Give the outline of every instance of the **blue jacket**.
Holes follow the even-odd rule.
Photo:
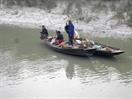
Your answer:
[[[71,22],[71,24],[65,26],[65,29],[69,36],[74,36],[75,31],[74,30],[74,26]]]
[[[69,25],[66,24],[65,29],[66,33],[68,33],[69,29]]]

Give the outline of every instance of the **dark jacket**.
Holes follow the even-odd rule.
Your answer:
[[[41,33],[48,36],[48,32],[46,28],[43,28]]]
[[[74,26],[71,22],[70,24],[65,26],[65,29],[69,36],[74,36],[74,31],[75,33],[74,28]]]
[[[70,32],[69,31],[69,25],[66,24],[65,29],[66,33]]]
[[[56,39],[59,40],[63,40],[64,39],[62,34],[58,34]]]

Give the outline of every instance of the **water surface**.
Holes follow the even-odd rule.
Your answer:
[[[34,99],[38,98],[63,99],[70,99],[74,98],[79,99],[110,99],[131,99],[132,97],[132,49],[131,42],[132,44],[132,39],[123,39],[101,38],[95,38],[89,37],[96,41],[123,49],[125,52],[124,54],[117,56],[113,58],[93,57],[87,58],[78,57],[66,55],[59,53],[53,51],[44,46],[43,42],[39,38],[39,31],[41,30],[35,29],[29,29],[21,28],[13,26],[0,26],[0,99],[12,99],[29,98]]]

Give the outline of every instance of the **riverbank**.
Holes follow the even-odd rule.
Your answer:
[[[69,18],[66,14],[54,12],[54,11],[49,12],[42,9],[30,7],[31,8],[27,7],[22,8],[15,6],[17,7],[7,8],[2,8],[0,11],[0,24],[13,25],[22,27],[27,28],[35,28],[37,29],[42,27],[40,26],[44,24],[48,29],[53,30],[60,30],[64,32],[65,31],[64,28],[65,24]],[[116,24],[118,23],[117,20],[113,19],[112,20],[113,13],[111,12],[108,13],[110,14],[105,14],[103,13],[99,14],[99,19],[95,20],[93,20],[89,22],[78,21],[73,18],[72,19],[75,26],[79,33],[82,33],[90,35],[94,37],[104,37],[121,38],[127,38],[132,37],[132,28],[131,28],[124,24]]]

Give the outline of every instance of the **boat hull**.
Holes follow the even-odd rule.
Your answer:
[[[106,50],[96,49],[96,52],[95,50],[94,55],[99,56],[112,57],[116,55],[120,55],[120,54],[124,53],[124,51],[119,49],[120,48],[117,48],[105,45],[98,43],[94,43],[101,46],[102,47],[112,49],[110,50]]]
[[[45,45],[46,45],[51,49],[61,53],[71,55],[78,56],[89,57],[93,55],[96,49],[94,48],[89,48],[85,49],[81,48],[68,48],[70,47],[66,48],[62,48],[52,44],[48,41],[46,40],[44,40]]]

